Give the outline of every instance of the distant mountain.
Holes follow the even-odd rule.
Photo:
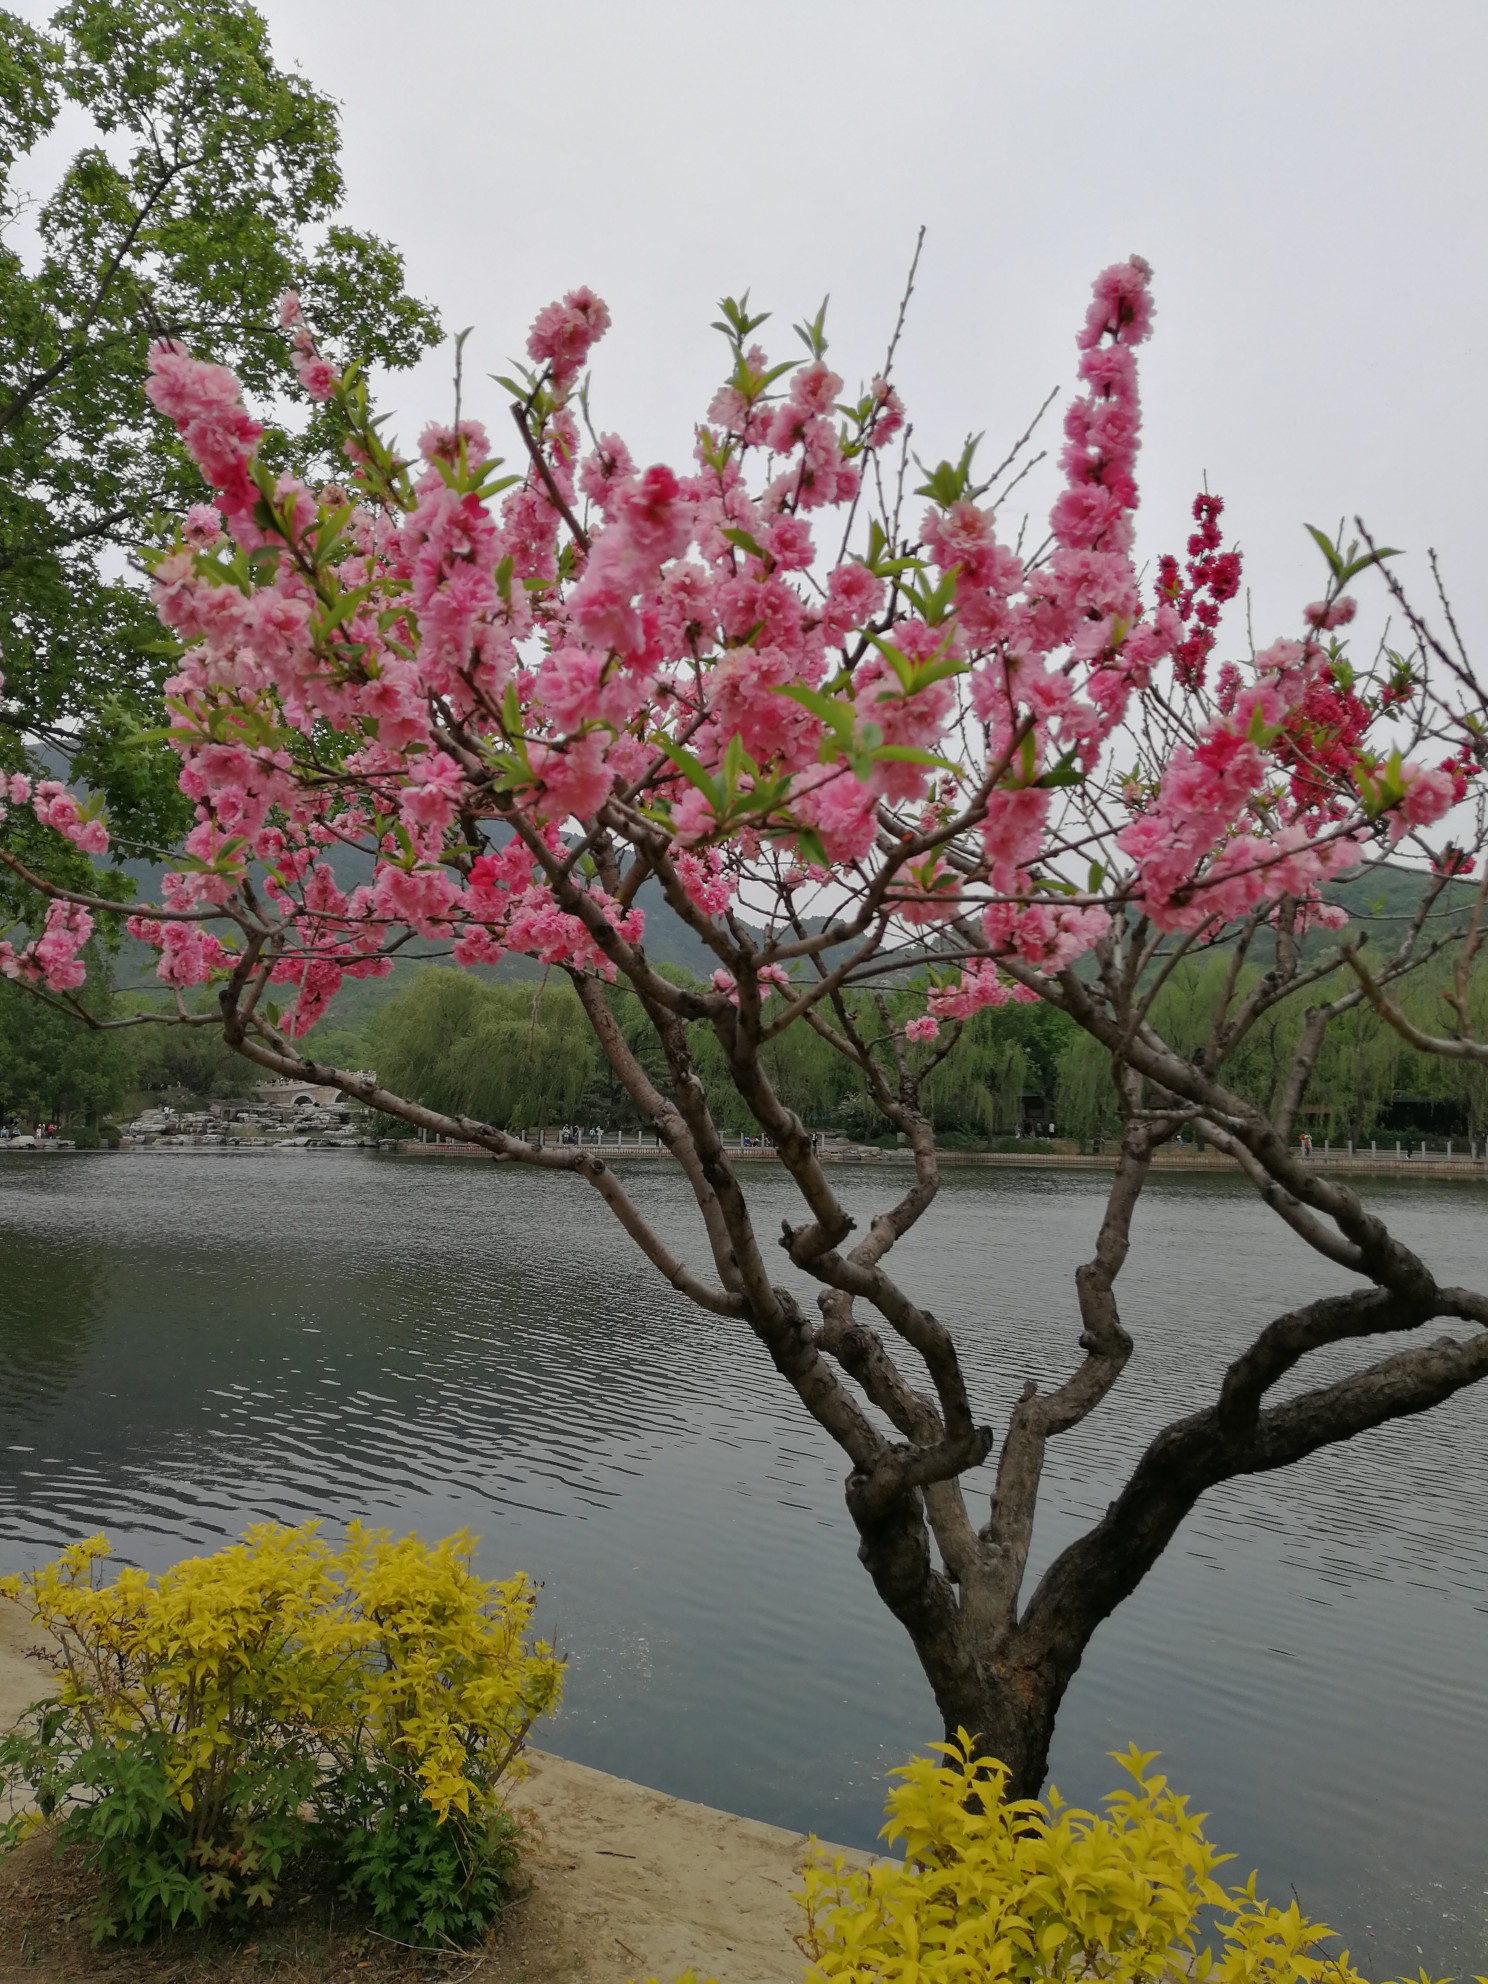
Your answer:
[[[1385,861],[1323,888],[1324,898],[1347,909],[1353,922],[1369,927],[1372,941],[1383,946],[1393,934],[1396,942],[1418,910],[1424,894],[1432,878],[1421,871]],[[1470,913],[1478,885],[1469,881],[1450,882],[1430,912],[1430,924],[1436,930]]]
[[[1352,927],[1368,933],[1372,951],[1387,953],[1395,948],[1418,908],[1430,878],[1421,871],[1384,861],[1324,887],[1324,897],[1348,909]],[[668,906],[658,884],[651,880],[638,891],[637,903],[646,913],[645,950],[653,963],[685,969],[700,980],[708,978],[717,961],[694,930]],[[328,1008],[325,1025],[359,1029],[375,1010],[402,991],[419,972],[447,961],[441,957],[415,954],[396,956],[391,973],[384,978],[348,981]],[[123,990],[156,986],[154,952],[125,936],[116,961],[116,980]],[[1477,885],[1455,881],[1442,894],[1429,917],[1432,931],[1438,933],[1469,913]],[[508,956],[495,967],[477,967],[477,976],[502,982],[539,982],[546,969],[528,957]],[[342,887],[351,887],[371,876],[371,859],[355,850],[337,850],[331,861]],[[157,898],[163,867],[133,860],[123,865],[143,899]],[[1305,940],[1304,951],[1317,956],[1334,938],[1328,931],[1315,931]],[[1263,937],[1252,949],[1257,962],[1266,963],[1271,945]],[[819,918],[807,927],[820,928]]]
[[[668,906],[658,883],[651,881],[638,890],[637,901],[646,914],[645,945],[648,956],[657,964],[683,968],[699,978],[707,978],[718,962],[694,930]],[[448,960],[415,954],[395,957],[393,970],[386,978],[348,981],[327,1011],[327,1025],[358,1027],[375,1009],[404,988],[418,971]],[[156,986],[156,955],[150,948],[125,934],[115,959],[115,981],[122,990],[138,990]],[[477,968],[477,976],[504,982],[536,982],[544,976],[544,967],[525,956],[507,956],[498,966]],[[136,860],[121,864],[142,900],[158,902],[164,866]],[[341,849],[331,860],[341,886],[348,889],[371,877],[371,860],[356,850]],[[415,945],[415,953],[431,950],[433,946]]]

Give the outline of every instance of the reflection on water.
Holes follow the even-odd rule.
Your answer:
[[[938,1731],[913,1654],[856,1565],[835,1450],[799,1412],[742,1326],[694,1313],[639,1260],[583,1186],[470,1163],[423,1165],[353,1154],[277,1152],[0,1159],[0,1562],[12,1568],[102,1526],[127,1557],[154,1567],[260,1519],[366,1517],[436,1535],[465,1524],[482,1534],[484,1566],[543,1577],[545,1623],[573,1656],[568,1704],[552,1743],[576,1758],[708,1802],[850,1842],[873,1838],[887,1765]],[[1480,1456],[1488,1399],[1469,1397],[1282,1474],[1235,1483],[1203,1502],[1147,1584],[1098,1635],[1061,1716],[1053,1773],[1066,1795],[1093,1800],[1116,1775],[1102,1753],[1132,1740],[1160,1750],[1246,1868],[1342,1929],[1367,1971],[1478,1971],[1488,1955],[1488,1474]],[[1123,1393],[1051,1452],[1037,1560],[1102,1511],[1153,1428],[1211,1395],[1218,1370],[1262,1319],[1341,1281],[1227,1177],[1160,1178],[1144,1200],[1120,1294],[1138,1347]],[[1103,1181],[1095,1174],[955,1172],[932,1215],[903,1247],[905,1278],[961,1334],[983,1416],[1001,1425],[1025,1376],[1055,1378],[1074,1355],[1071,1270],[1090,1248]],[[1381,1182],[1392,1220],[1444,1279],[1484,1280],[1482,1187]],[[678,1244],[691,1245],[693,1220],[676,1174],[647,1166],[634,1187]],[[789,1204],[778,1174],[753,1173],[764,1231]],[[885,1185],[868,1172],[843,1187],[863,1215]]]

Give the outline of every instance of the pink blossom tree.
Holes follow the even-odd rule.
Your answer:
[[[1216,496],[1199,497],[1185,559],[1163,558],[1149,584],[1134,565],[1139,349],[1151,325],[1149,270],[1135,258],[1099,276],[1082,331],[1047,541],[1026,554],[999,533],[1018,454],[982,478],[972,449],[928,473],[911,506],[904,413],[888,367],[852,399],[829,364],[821,317],[801,327],[805,358],[771,362],[745,303],[723,304],[728,366],[684,471],[637,464],[619,435],[591,430],[584,369],[609,313],[583,288],[540,313],[510,399],[516,462],[505,466],[476,420],[429,428],[413,463],[398,456],[370,412],[364,379],[325,363],[292,295],[282,315],[307,390],[336,402],[353,435],[344,480],[318,489],[266,470],[234,377],[169,343],[155,350],[150,391],[210,485],[153,569],[158,612],[180,645],[168,719],[196,822],[159,901],[132,916],[187,1024],[215,1024],[249,1061],[594,1191],[664,1279],[705,1311],[743,1320],[800,1405],[842,1449],[862,1564],[913,1642],[948,1729],[964,1724],[1034,1792],[1059,1704],[1094,1630],[1141,1580],[1205,1490],[1427,1408],[1488,1374],[1488,1296],[1442,1284],[1350,1187],[1299,1152],[1294,1128],[1327,1027],[1439,949],[1434,906],[1468,855],[1439,844],[1485,758],[1471,688],[1431,651],[1349,658],[1350,583],[1389,554],[1325,543],[1330,582],[1290,637],[1218,664],[1223,612],[1241,585]],[[921,1090],[971,1014],[1013,1000],[1049,1001],[1107,1054],[1123,1127],[1102,1218],[1074,1282],[1064,1375],[1045,1390],[1009,1371],[1002,1401],[972,1398],[952,1328],[895,1275],[894,1248],[936,1200],[938,1155]],[[1208,1399],[1156,1435],[1107,1512],[1024,1589],[1045,1449],[1109,1399],[1133,1350],[1116,1289],[1155,1150],[1190,1128],[1235,1161],[1279,1220],[1340,1271],[1338,1292],[1268,1322]],[[698,1211],[695,1258],[677,1254],[604,1155],[443,1112],[316,1059],[303,1038],[346,978],[380,974],[412,943],[476,967],[518,953],[566,975],[611,1069],[685,1176]],[[768,1074],[768,1044],[809,1027],[845,1060],[914,1163],[864,1230],[846,1211],[824,1155]],[[1391,954],[1365,967],[1325,884],[1392,850],[1422,856],[1422,909]],[[0,946],[3,970],[80,1011],[81,951],[103,901],[53,887],[30,935]],[[795,1187],[799,1212],[767,1236],[696,1068],[700,1031]],[[1321,987],[1269,1110],[1226,1080],[1232,1058],[1267,1015]],[[1154,1004],[1179,960],[1218,947],[1229,957],[1221,1003],[1197,1048],[1164,1037]],[[648,958],[641,888],[658,892],[716,960],[710,983],[677,984]],[[13,781],[6,797],[88,851],[106,846],[106,823],[62,789]],[[1348,1375],[1273,1398],[1310,1352],[1351,1340],[1362,1346]],[[614,984],[634,995],[655,1051],[640,1055],[616,1019]],[[964,1477],[995,1457],[991,1506],[974,1507]],[[191,1011],[184,990],[210,984],[217,1013]],[[346,849],[368,879],[343,887]]]

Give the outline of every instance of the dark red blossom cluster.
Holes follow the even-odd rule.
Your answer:
[[[1452,842],[1432,856],[1432,868],[1435,875],[1464,880],[1473,873],[1475,862],[1473,857]]]
[[[1170,602],[1188,632],[1175,648],[1173,656],[1175,676],[1181,686],[1192,691],[1203,686],[1207,661],[1214,645],[1222,607],[1238,594],[1243,564],[1239,552],[1223,550],[1219,519],[1225,506],[1221,497],[1202,492],[1195,500],[1192,513],[1198,527],[1187,541],[1186,584],[1181,576],[1177,558],[1169,554],[1160,558],[1157,588],[1160,601]]]
[[[1278,761],[1290,771],[1291,792],[1299,807],[1317,808],[1338,818],[1351,772],[1374,715],[1371,707],[1358,696],[1349,680],[1327,665],[1309,680],[1299,703],[1292,712],[1275,748]]]
[[[1469,748],[1465,747],[1441,761],[1441,770],[1453,780],[1453,804],[1460,803],[1467,795],[1469,779],[1477,775],[1483,769]]]

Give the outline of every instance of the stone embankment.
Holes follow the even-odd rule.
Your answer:
[[[1316,1171],[1342,1175],[1379,1175],[1488,1181],[1488,1161],[1459,1152],[1406,1153],[1392,1149],[1313,1152],[1306,1162]],[[1045,1153],[941,1151],[938,1160],[942,1168],[982,1167],[991,1168],[1109,1171],[1115,1168],[1115,1154],[1064,1150]],[[1231,1159],[1212,1151],[1162,1149],[1153,1156],[1154,1171],[1233,1173],[1239,1169]],[[819,1154],[825,1163],[900,1166],[913,1162],[908,1150],[885,1150],[878,1147],[828,1144]],[[405,1158],[445,1158],[487,1155],[480,1145],[452,1141],[426,1142],[385,1140],[378,1149]],[[652,1142],[641,1144],[631,1141],[584,1145],[609,1161],[669,1159],[670,1153]],[[754,1146],[729,1149],[730,1162],[765,1162],[777,1159],[774,1148]]]
[[[350,1103],[335,1089],[276,1081],[260,1083],[252,1095],[211,1101],[204,1109],[184,1112],[165,1106],[152,1107],[121,1127],[124,1145],[157,1148],[204,1148],[247,1145],[326,1143],[353,1146],[375,1141],[353,1123]]]

